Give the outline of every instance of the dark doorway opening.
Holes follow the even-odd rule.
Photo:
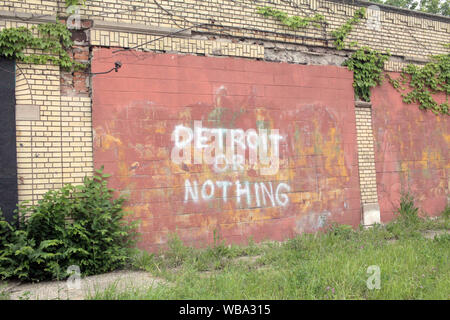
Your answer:
[[[17,170],[16,147],[16,131],[15,108],[15,61],[0,57],[0,209],[8,222],[15,222],[13,216],[17,205],[18,199]]]

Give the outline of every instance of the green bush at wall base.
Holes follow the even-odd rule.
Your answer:
[[[37,205],[27,206],[23,202],[19,207],[19,223],[17,227],[11,225],[0,216],[0,277],[4,279],[14,278],[29,281],[38,281],[52,279],[63,279],[69,275],[65,272],[70,265],[78,265],[83,275],[91,275],[110,271],[125,265],[129,256],[129,248],[136,243],[136,222],[128,222],[124,219],[126,212],[121,208],[125,198],[113,199],[113,189],[108,188],[106,180],[107,176],[100,169],[94,177],[86,177],[82,185],[74,186],[69,184],[60,189],[47,192]]]

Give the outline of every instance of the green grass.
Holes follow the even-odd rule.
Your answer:
[[[0,283],[0,300],[10,300],[10,294],[7,290],[7,284],[5,283]]]
[[[396,220],[384,226],[380,225],[367,229],[354,230],[348,226],[331,226],[327,232],[313,235],[305,234],[281,243],[269,242],[257,245],[251,242],[246,246],[227,246],[216,239],[215,244],[205,250],[187,247],[174,235],[169,244],[169,249],[158,254],[136,253],[132,267],[150,272],[154,275],[166,279],[168,285],[160,285],[150,290],[135,288],[119,291],[113,286],[104,291],[95,293],[91,299],[450,299],[450,266],[449,262],[450,244],[450,228],[449,207],[439,219],[418,218],[417,210],[407,202],[412,199],[403,198]],[[368,277],[367,268],[372,265],[380,266],[380,289],[368,290],[366,283]],[[430,239],[423,236],[425,230],[444,230],[442,234]]]

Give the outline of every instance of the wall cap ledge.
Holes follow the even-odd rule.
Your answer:
[[[0,10],[0,19],[10,20],[23,22],[27,23],[46,22],[55,22],[57,18],[56,15],[38,15],[29,13],[12,11]]]
[[[372,104],[371,102],[367,102],[359,100],[355,100],[355,106],[358,107],[371,108]]]
[[[113,22],[97,20],[93,20],[93,25],[92,30],[101,30],[117,32],[127,32],[148,34],[155,35],[165,35],[177,32],[177,36],[190,36],[192,31],[188,30],[182,31],[182,29],[176,29],[164,27],[152,26],[140,24],[136,24],[122,23]]]

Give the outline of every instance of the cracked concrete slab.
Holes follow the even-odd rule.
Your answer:
[[[5,289],[9,294],[9,299],[15,300],[83,300],[94,294],[105,290],[111,286],[115,286],[117,291],[124,291],[130,288],[150,289],[163,284],[167,284],[165,280],[159,278],[153,277],[150,273],[142,271],[135,271],[121,270],[108,273],[82,278],[78,289],[71,289],[67,281],[49,281],[37,283],[30,283],[8,282]]]

